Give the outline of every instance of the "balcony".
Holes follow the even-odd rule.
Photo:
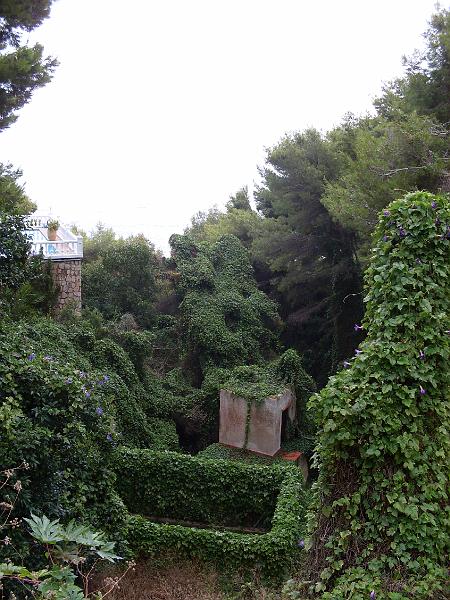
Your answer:
[[[49,216],[30,216],[25,222],[27,227],[26,231],[31,241],[31,255],[38,255],[42,253],[45,259],[60,260],[83,259],[83,238],[74,234],[65,225],[60,225],[57,231],[55,240],[50,240],[48,236],[48,231],[47,224],[53,218]]]

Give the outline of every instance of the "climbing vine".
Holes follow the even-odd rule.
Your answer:
[[[249,253],[234,235],[226,235],[213,244],[205,242],[196,243],[187,236],[172,235],[171,239],[172,253],[179,275],[177,289],[181,300],[180,307],[185,358],[185,366],[193,371],[197,370],[197,376],[201,381],[207,368],[214,367],[233,367],[237,365],[254,363],[269,355],[276,346],[276,338],[274,334],[278,320],[276,306],[266,295],[257,288],[252,271]]]
[[[374,598],[395,600],[437,597],[445,579],[445,557],[449,555],[448,467],[449,461],[449,358],[450,334],[448,322],[450,299],[450,208],[448,198],[418,191],[394,202],[382,214],[375,234],[371,261],[366,276],[366,314],[362,326],[368,335],[356,354],[310,403],[320,426],[317,454],[320,476],[315,488],[314,510],[310,522],[310,550],[307,561],[311,581],[296,586],[298,598],[319,592],[327,600]]]

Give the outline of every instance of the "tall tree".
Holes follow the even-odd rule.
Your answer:
[[[263,229],[253,244],[255,254],[267,262],[273,274],[273,282],[278,290],[282,316],[286,321],[284,341],[303,353],[313,376],[322,384],[338,361],[349,355],[355,343],[352,324],[361,317],[360,286],[360,274],[355,258],[355,235],[333,220],[321,201],[327,181],[336,178],[339,168],[339,162],[329,145],[316,130],[309,130],[286,138],[268,152],[265,165],[261,170],[263,182],[256,192],[257,207],[266,218]]]
[[[416,112],[421,115],[431,116],[446,125],[450,125],[450,10],[440,9],[432,17],[428,29],[425,33],[426,47],[421,53],[417,51],[411,56],[403,59],[406,70],[404,77],[399,78],[387,85],[382,96],[375,103],[380,115],[389,116],[393,107],[400,102],[405,112]]]
[[[322,201],[336,220],[357,234],[360,254],[366,260],[372,233],[376,223],[379,210],[408,191],[423,190],[434,192],[450,191],[450,159],[448,151],[450,139],[450,11],[440,9],[432,18],[429,28],[424,36],[427,42],[425,50],[403,60],[406,68],[405,75],[386,85],[382,95],[374,103],[377,112],[376,116],[357,119],[350,115],[328,137],[341,163],[340,175],[333,181],[328,181]]]
[[[22,33],[31,31],[38,26],[49,16],[52,0],[5,0],[0,3],[0,131],[8,127],[17,120],[17,111],[25,105],[30,99],[34,90],[48,83],[57,64],[55,59],[48,57],[44,58],[43,48],[39,43],[31,47],[22,43]]]
[[[400,103],[396,108],[392,106],[389,116],[366,117],[359,119],[348,116],[342,125],[328,134],[328,139],[341,165],[339,177],[326,183],[322,201],[335,219],[355,233],[362,257],[366,257],[370,242],[370,237],[377,221],[378,212],[390,202],[407,191],[423,189],[433,191],[439,188],[443,174],[450,164],[448,156],[448,135],[431,117],[405,112]]]
[[[5,165],[0,163],[0,213],[4,213],[10,215],[25,215],[29,214],[35,210],[36,206],[28,197],[25,193],[23,187],[18,180],[23,175],[21,171],[12,167],[12,165]]]
[[[116,239],[111,230],[99,229],[93,236],[93,240],[87,242],[88,253],[82,269],[83,301],[85,307],[99,310],[106,319],[116,318],[126,313],[132,313],[139,325],[147,328],[153,323],[155,297],[156,293],[155,274],[158,267],[158,257],[152,244],[142,235],[134,236],[124,239]]]

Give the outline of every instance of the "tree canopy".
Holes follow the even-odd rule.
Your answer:
[[[48,57],[44,57],[44,50],[40,44],[36,44],[32,47],[22,43],[22,33],[31,31],[39,25],[49,16],[52,0],[19,0],[21,1],[5,0],[0,7],[0,131],[8,127],[18,119],[17,111],[29,101],[35,89],[43,86],[50,81],[57,64],[55,59]]]

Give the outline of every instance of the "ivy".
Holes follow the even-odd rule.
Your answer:
[[[450,210],[448,198],[419,191],[396,201],[383,211],[375,233],[371,261],[366,274],[366,313],[363,324],[367,336],[354,357],[309,404],[316,414],[320,429],[316,451],[320,475],[315,488],[314,510],[310,518],[310,544],[313,549],[308,562],[315,585],[309,590],[324,593],[323,599],[366,598],[372,589],[377,598],[429,598],[442,589],[445,558],[449,553],[448,471],[449,457],[449,333],[448,329],[450,265]]]
[[[173,258],[178,271],[177,290],[181,300],[180,307],[185,359],[191,370],[200,369],[202,377],[208,367],[229,367],[256,362],[267,355],[276,345],[275,331],[278,318],[275,304],[262,292],[257,287],[254,279],[248,250],[232,235],[223,236],[214,244],[196,243],[188,236],[173,235],[170,240]]]
[[[301,485],[302,479],[300,470],[292,465],[253,466],[225,460],[211,460],[167,452],[161,453],[144,450],[123,449],[117,452],[116,461],[118,489],[126,505],[135,516],[130,519],[128,541],[137,554],[154,555],[163,550],[172,549],[178,553],[214,562],[219,565],[235,568],[259,566],[266,574],[280,577],[297,553],[299,539],[304,531],[307,496]],[[202,522],[211,526],[207,529],[152,522],[152,518],[159,517]],[[220,529],[225,526],[237,524],[270,528],[266,534],[237,533]]]

